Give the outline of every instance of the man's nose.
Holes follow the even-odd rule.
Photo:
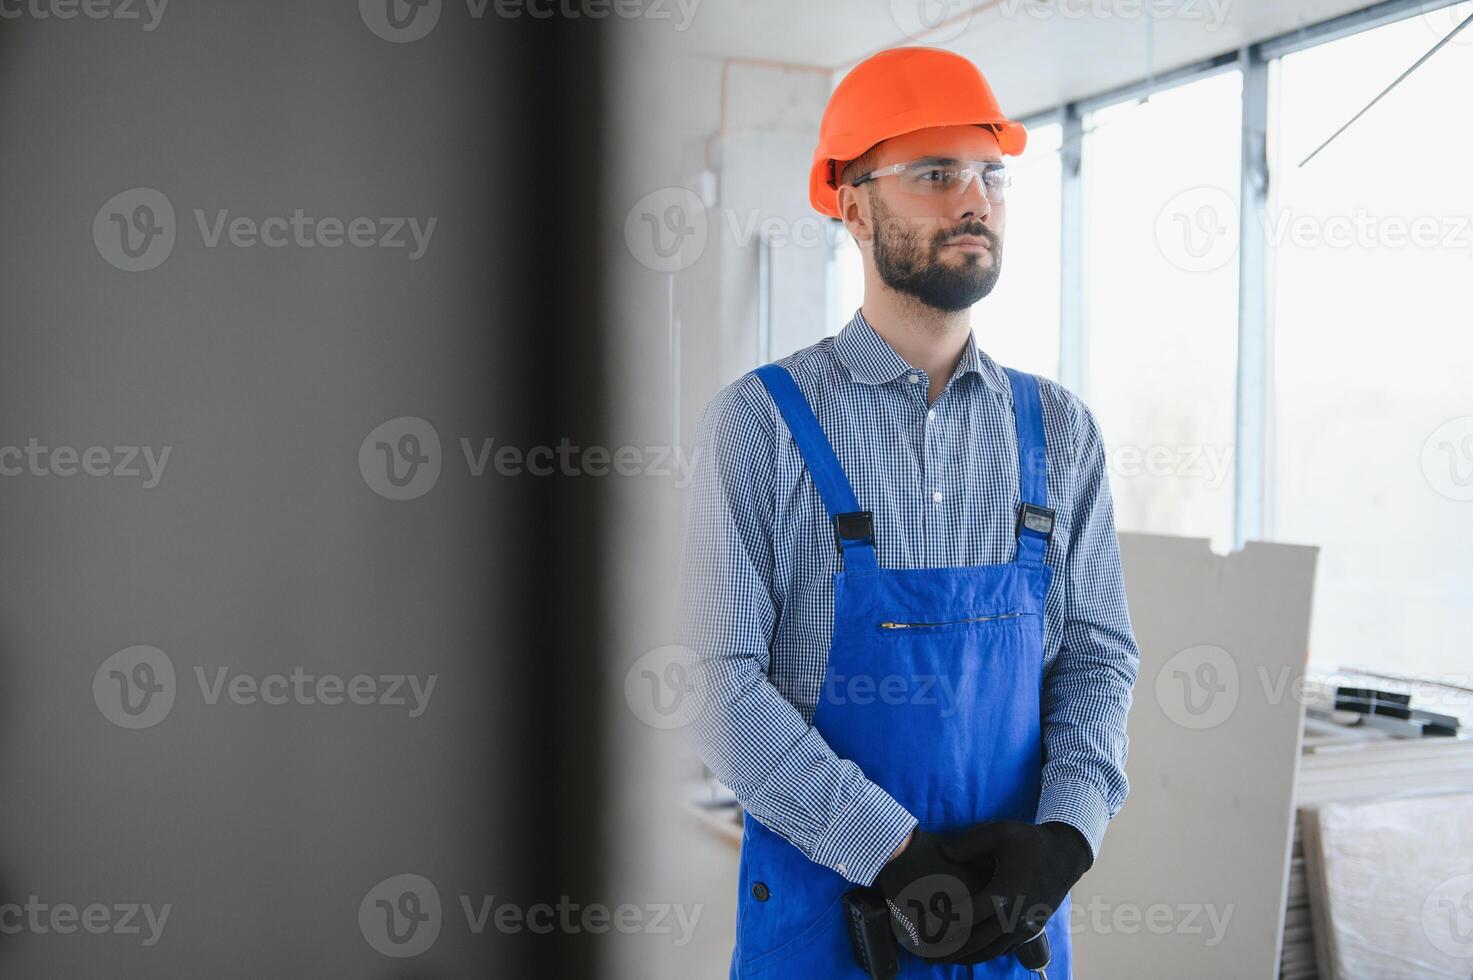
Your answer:
[[[992,209],[991,201],[986,195],[982,180],[978,178],[973,178],[962,191],[958,205],[958,220],[986,219],[990,214]]]

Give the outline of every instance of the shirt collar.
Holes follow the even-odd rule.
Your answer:
[[[834,351],[856,380],[873,385],[888,383],[915,369],[898,354],[870,325],[859,309],[835,337]],[[1010,398],[1010,387],[999,365],[977,347],[974,334],[969,331],[963,351],[953,374],[953,379],[968,373],[977,374],[995,394]]]

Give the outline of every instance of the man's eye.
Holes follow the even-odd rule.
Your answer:
[[[923,173],[922,179],[929,182],[945,182],[949,180],[952,175],[947,171],[939,169],[932,169]]]

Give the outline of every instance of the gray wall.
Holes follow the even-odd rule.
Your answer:
[[[470,472],[459,440],[523,446],[546,439],[558,413],[534,402],[547,368],[537,332],[555,328],[529,294],[527,227],[560,220],[527,204],[530,130],[509,112],[533,110],[530,27],[473,21],[464,5],[445,4],[435,31],[409,44],[377,37],[354,3],[169,3],[158,21],[139,3],[140,20],[19,16],[0,20],[0,453],[45,445],[51,453],[0,458],[0,973],[7,977],[480,977],[530,948],[517,933],[474,933],[461,903],[536,897],[531,871],[556,871],[560,858],[541,860],[528,818],[553,811],[558,787],[575,781],[531,724],[549,688],[529,667],[529,655],[556,665],[561,640],[536,622],[561,573],[537,555],[560,546],[529,507],[547,485]],[[195,212],[206,220],[282,216],[436,220],[426,248],[322,246],[209,243]],[[435,683],[422,714],[394,704],[325,704],[287,691],[286,704],[240,703],[212,686],[225,677],[407,675]],[[384,438],[398,449],[405,431],[438,435],[440,473],[400,491],[387,481],[376,426],[409,415]],[[380,899],[431,911],[424,881],[384,881],[408,873],[432,884],[443,908],[407,945],[386,940]],[[174,221],[155,206],[152,222],[167,232],[136,260],[124,255],[114,214],[149,225],[138,187],[168,198]],[[168,454],[159,479],[110,472],[130,453],[122,446]],[[142,716],[122,707],[120,675],[139,706],[142,656],[157,687]],[[169,914],[155,943],[141,913],[128,933],[120,920],[133,902]],[[98,933],[69,926],[64,907],[91,907]],[[435,923],[439,938],[413,959],[387,956],[425,939]]]

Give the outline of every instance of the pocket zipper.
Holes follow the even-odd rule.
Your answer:
[[[887,621],[879,623],[880,627],[886,629],[902,629],[918,627],[934,627],[968,623],[1002,620],[1021,617],[1024,613],[1018,612],[935,622],[897,622]]]

